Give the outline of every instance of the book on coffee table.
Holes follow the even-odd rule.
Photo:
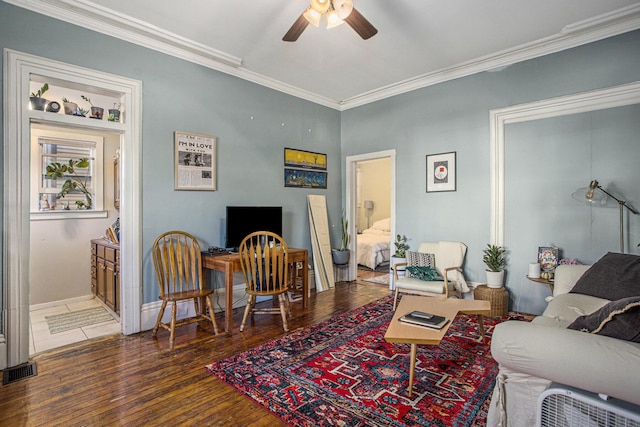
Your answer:
[[[409,323],[416,325],[428,327],[436,329],[440,329],[446,325],[450,321],[445,317],[429,313],[418,311],[413,311],[397,319],[402,322]]]

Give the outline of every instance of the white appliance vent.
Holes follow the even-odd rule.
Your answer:
[[[640,427],[640,406],[631,404],[614,398],[605,399],[593,393],[560,384],[553,383],[539,396],[538,401],[537,426],[542,427]]]

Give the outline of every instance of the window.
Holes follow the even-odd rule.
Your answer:
[[[44,129],[32,130],[32,166],[31,213],[41,213],[46,219],[47,215],[86,211],[103,211],[103,187],[102,183],[103,157],[103,138],[95,136],[61,132]],[[47,170],[55,172],[58,176],[54,178],[47,174]]]

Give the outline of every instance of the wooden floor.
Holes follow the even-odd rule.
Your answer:
[[[232,335],[212,336],[213,328],[209,325],[189,325],[176,329],[176,345],[173,351],[168,350],[168,331],[160,330],[156,339],[148,332],[128,336],[116,335],[87,341],[36,355],[32,359],[37,365],[38,376],[17,381],[0,387],[0,426],[37,426],[41,425],[88,426],[123,425],[132,426],[178,425],[219,426],[280,426],[284,423],[207,372],[204,366],[261,344],[284,334],[279,316],[255,315],[255,324],[240,332],[241,309],[234,312],[234,329]],[[290,331],[320,322],[390,294],[388,287],[364,281],[337,284],[335,289],[316,294],[312,292],[308,309],[302,309],[301,301],[293,304]],[[222,314],[217,317],[219,325],[223,324]]]

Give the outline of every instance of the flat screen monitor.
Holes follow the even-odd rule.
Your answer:
[[[242,240],[249,234],[256,231],[270,231],[282,236],[282,207],[268,206],[226,206],[226,231],[225,248],[232,250],[237,250]]]

